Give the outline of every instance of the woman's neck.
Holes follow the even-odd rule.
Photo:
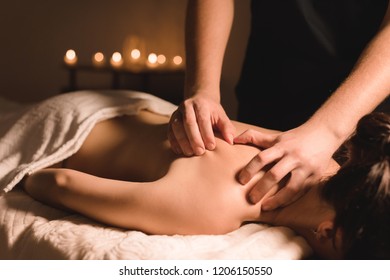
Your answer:
[[[272,211],[262,211],[260,221],[266,223],[278,226],[285,226],[289,227],[293,229],[298,228],[316,228],[323,219],[326,211],[329,207],[320,199],[319,194],[319,187],[312,187],[309,191],[296,201],[290,204],[285,207]]]
[[[320,231],[324,223],[329,222],[333,223],[335,213],[333,209],[320,198],[320,187],[312,187],[309,191],[296,201],[285,207],[273,211],[261,213],[260,221],[269,224],[277,226],[285,226],[290,228],[303,237],[313,249],[317,255],[323,258],[340,258],[341,256],[339,252],[333,245],[333,238],[325,236]]]

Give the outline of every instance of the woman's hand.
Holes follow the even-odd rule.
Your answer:
[[[168,133],[168,137],[173,151],[177,154],[183,154],[187,156],[198,155],[202,155],[206,150],[212,150],[216,148],[216,143],[213,129],[217,130],[228,143],[233,144],[233,141],[235,129],[225,112],[220,103],[213,100],[213,99],[205,97],[194,96],[183,101],[177,110],[173,113],[169,122]]]
[[[255,184],[249,194],[249,200],[253,203],[257,203],[273,186],[278,185],[279,191],[273,196],[264,200],[262,206],[263,210],[272,210],[290,203],[294,201],[301,196],[311,183],[320,179],[328,166],[333,155],[339,146],[339,141],[330,131],[323,127],[305,124],[297,128],[278,134],[269,134],[249,129],[234,139],[235,143],[245,144],[250,143],[265,149],[253,158],[239,173],[238,178],[240,183],[245,184],[258,172],[265,167],[270,167],[263,177]]]

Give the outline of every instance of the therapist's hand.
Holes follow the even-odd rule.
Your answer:
[[[265,149],[257,155],[242,169],[238,175],[238,179],[240,183],[245,184],[258,172],[266,166],[271,166],[262,178],[254,185],[249,194],[249,201],[256,204],[273,186],[278,185],[280,190],[274,195],[264,200],[262,206],[262,210],[272,210],[290,203],[294,201],[302,195],[313,182],[317,181],[326,170],[334,153],[337,149],[339,145],[336,137],[325,128],[307,125],[305,124],[297,128],[284,132],[276,134],[270,134],[249,129],[234,139],[234,143],[247,144],[252,144]]]
[[[213,150],[216,146],[214,131],[215,130],[220,132],[224,140],[233,145],[233,141],[235,128],[229,119],[220,103],[211,98],[195,96],[181,103],[177,110],[173,113],[169,122],[168,131],[168,137],[173,151],[177,154],[183,154],[187,156],[198,155],[202,155],[206,150]]]

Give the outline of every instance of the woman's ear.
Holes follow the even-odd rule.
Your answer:
[[[337,229],[334,235],[334,224],[332,219],[328,219],[321,222],[317,228],[315,232],[315,239],[314,243],[316,246],[317,253],[322,257],[328,259],[342,259],[343,255],[341,250],[342,246],[342,233],[340,229]]]
[[[335,240],[335,244],[341,244],[342,238],[342,233],[341,229],[337,229],[336,234],[333,235],[334,228],[334,224],[332,220],[326,220],[322,222],[321,222],[316,231],[316,238],[319,240],[325,240],[334,238]]]
[[[333,237],[333,231],[334,225],[333,221],[329,220],[324,220],[326,221],[321,222],[317,228],[316,233],[316,239],[321,240],[325,240],[332,239]]]

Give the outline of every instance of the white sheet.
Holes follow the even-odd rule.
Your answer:
[[[50,165],[63,159],[76,152],[96,122],[123,114],[135,114],[141,109],[147,109],[160,114],[169,115],[176,107],[168,102],[147,94],[128,91],[114,91],[106,92],[83,91],[58,96],[39,104],[19,107],[1,101],[0,112],[0,188],[7,192],[0,196],[0,259],[7,259],[301,259],[310,256],[311,250],[303,239],[287,228],[253,224],[248,224],[233,232],[225,235],[171,236],[154,235],[150,236],[138,231],[128,231],[103,225],[76,214],[72,214],[52,208],[37,202],[20,190],[12,190],[25,174]]]

